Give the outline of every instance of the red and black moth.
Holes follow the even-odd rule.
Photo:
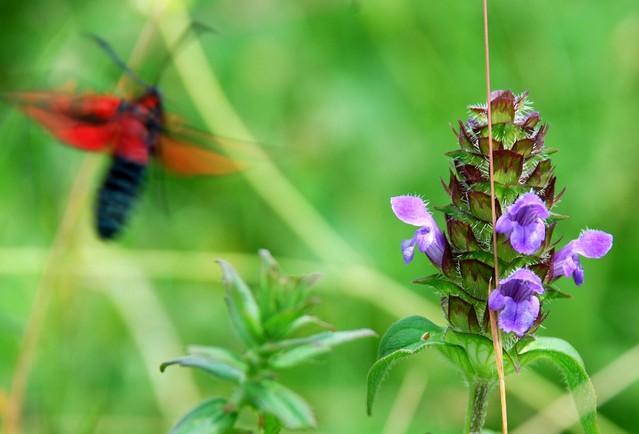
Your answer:
[[[100,238],[107,240],[115,238],[125,225],[142,189],[149,160],[154,159],[167,169],[176,173],[186,175],[226,175],[240,170],[240,164],[211,149],[196,144],[214,145],[219,144],[219,138],[190,129],[173,116],[165,117],[162,95],[157,87],[146,83],[134,74],[116,55],[104,40],[93,37],[122,68],[125,72],[144,85],[144,90],[137,98],[127,99],[111,95],[78,94],[55,91],[30,91],[5,94],[6,98],[37,122],[62,143],[87,151],[110,152],[111,164],[99,190],[96,205],[96,226]]]

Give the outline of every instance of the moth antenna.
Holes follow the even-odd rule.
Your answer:
[[[196,21],[192,21],[186,29],[182,33],[173,45],[167,52],[158,69],[158,73],[154,82],[157,85],[164,70],[170,62],[172,57],[177,50],[183,47],[188,37],[192,31],[197,35],[205,32],[218,33],[215,29],[203,23]]]
[[[142,85],[146,87],[151,87],[148,83],[143,80],[129,68],[115,52],[109,43],[105,40],[96,35],[92,34],[86,34],[86,36],[94,40],[119,67],[127,74],[137,82]]]

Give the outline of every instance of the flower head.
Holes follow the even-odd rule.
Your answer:
[[[505,333],[514,332],[517,336],[521,337],[530,329],[539,314],[540,306],[539,299],[533,294],[542,294],[544,290],[542,283],[538,276],[528,269],[518,269],[507,278],[501,281],[497,289],[493,291],[490,295],[488,303],[490,309],[494,311],[501,311],[499,315],[499,326]]]
[[[549,216],[549,212],[544,203],[538,196],[533,193],[526,193],[518,198],[496,222],[495,229],[498,233],[502,233],[509,238],[512,246],[517,252],[529,255],[534,253],[541,245],[545,238],[545,221]]]
[[[425,203],[418,197],[414,196],[399,196],[391,198],[391,206],[394,213],[402,222],[419,227],[415,232],[413,238],[402,242],[401,247],[405,262],[408,263],[413,259],[415,244],[418,247],[420,252],[425,253],[436,266],[441,267],[443,260],[443,255],[446,248],[446,239],[428,210]]]
[[[613,239],[612,235],[596,230],[586,230],[577,239],[570,242],[556,253],[554,257],[553,274],[552,281],[562,276],[573,278],[578,287],[584,282],[584,271],[581,265],[579,256],[583,256],[589,258],[600,258],[607,254],[612,246]]]

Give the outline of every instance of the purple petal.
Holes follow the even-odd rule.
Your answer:
[[[530,217],[531,219],[535,219],[538,217],[544,220],[548,218],[550,214],[546,207],[544,202],[534,193],[526,193],[518,198],[515,203],[508,208],[508,213],[512,215],[523,213]]]
[[[583,232],[575,242],[574,248],[574,252],[588,258],[600,258],[607,254],[612,246],[613,236],[602,231],[594,230],[588,230]]]
[[[426,208],[426,204],[420,198],[413,196],[400,196],[391,198],[391,202],[392,210],[401,221],[416,226],[420,226],[415,232],[413,238],[402,243],[402,250],[405,262],[408,263],[413,259],[415,245],[417,245],[420,251],[426,254],[435,265],[441,268],[443,261],[443,257],[447,244],[446,239],[433,218]]]
[[[515,271],[507,278],[500,281],[499,289],[504,285],[512,281],[521,281],[527,283],[532,291],[540,294],[544,292],[543,285],[540,278],[532,271],[524,268],[520,268]]]
[[[513,248],[518,252],[524,254],[532,254],[539,249],[545,237],[545,221],[550,215],[545,205],[538,196],[533,193],[526,193],[518,198],[497,221],[495,225],[495,231],[504,234],[510,241]]]
[[[490,309],[494,311],[497,311],[503,308],[504,308],[506,301],[505,297],[501,294],[501,292],[497,290],[493,290],[490,295],[489,297],[488,304]]]
[[[508,214],[503,214],[497,219],[495,227],[496,232],[501,233],[507,234],[509,235],[513,230],[515,223],[509,219]]]
[[[531,224],[525,226],[515,225],[514,229],[510,235],[511,244],[516,251],[520,253],[530,255],[537,251],[545,238],[545,226],[543,221],[539,220]]]
[[[562,276],[573,278],[577,287],[584,283],[584,270],[580,263],[579,256],[584,256],[588,258],[600,258],[607,254],[612,246],[613,239],[612,235],[596,230],[589,230],[582,233],[579,238],[570,242],[556,253],[554,257],[553,274],[552,281]]]
[[[433,217],[428,211],[426,205],[423,200],[418,197],[405,195],[407,196],[399,196],[391,198],[391,206],[394,213],[402,222],[416,226],[434,226],[435,224]]]
[[[499,316],[499,326],[505,333],[513,332],[521,338],[530,328],[539,314],[539,300],[535,297],[530,297],[529,299],[518,303],[516,303],[511,299],[506,299],[506,306]]]
[[[401,247],[405,263],[406,264],[410,263],[412,261],[414,254],[414,250],[415,242],[414,237],[413,239],[405,240],[402,242]]]
[[[576,268],[572,274],[574,281],[577,286],[581,286],[583,284],[584,280],[584,272],[583,268],[580,266]]]

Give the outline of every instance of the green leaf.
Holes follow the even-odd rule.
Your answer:
[[[494,151],[494,172],[495,182],[505,185],[518,185],[523,168],[524,160],[523,156],[509,150],[498,150]]]
[[[497,126],[494,124],[509,123],[513,122],[515,115],[515,96],[511,91],[508,90],[504,91],[496,91],[490,98],[492,119],[493,126]]]
[[[303,327],[307,325],[314,325],[320,328],[331,331],[335,331],[335,327],[327,322],[321,320],[315,316],[311,315],[303,315],[291,323],[287,334],[297,331]]]
[[[460,268],[463,284],[463,289],[471,296],[479,300],[487,300],[488,283],[493,277],[493,268],[483,262],[473,259],[465,259],[460,261]]]
[[[285,340],[271,346],[272,349],[283,349],[271,358],[270,365],[275,368],[284,368],[296,365],[308,359],[329,351],[335,346],[350,341],[366,337],[376,336],[375,331],[368,329],[357,330],[319,333],[305,338]]]
[[[485,222],[490,222],[492,213],[491,210],[491,203],[490,196],[482,192],[478,191],[468,191],[468,198],[470,209],[474,217]]]
[[[474,306],[461,298],[456,296],[451,296],[449,297],[445,297],[443,302],[442,302],[448,321],[453,328],[464,332],[477,333],[481,333],[481,329]]]
[[[594,389],[590,379],[585,369],[581,358],[577,351],[567,342],[558,338],[544,337],[538,337],[535,341],[526,346],[520,355],[521,366],[543,359],[553,362],[557,366],[565,377],[567,389],[571,394],[578,410],[582,427],[586,433],[591,434],[599,433],[596,414],[596,398]]]
[[[461,162],[475,166],[480,166],[486,164],[484,157],[478,154],[473,153],[461,150],[455,150],[444,153],[445,155]]]
[[[502,209],[513,203],[520,195],[530,191],[530,186],[512,185],[503,185],[499,183],[495,183],[495,195]],[[473,185],[473,189],[490,195],[490,182],[478,182]]]
[[[270,413],[263,414],[263,434],[279,434],[283,426],[279,419]]]
[[[392,324],[381,339],[378,354],[378,359],[368,372],[367,408],[368,414],[371,415],[374,398],[383,380],[394,364],[398,361],[409,357],[430,346],[452,346],[442,340],[444,329],[436,325],[424,317],[414,315],[404,318]],[[456,350],[450,349],[451,353]]]
[[[463,294],[464,290],[455,284],[451,282],[445,277],[440,274],[435,274],[427,276],[421,278],[415,279],[412,283],[420,284],[428,286],[434,289],[441,294],[447,295],[448,294]]]
[[[200,403],[186,414],[172,429],[169,434],[225,434],[229,432],[235,423],[238,415],[237,411],[229,411],[225,408],[227,401],[222,398],[211,398]]]
[[[243,385],[244,392],[250,403],[260,412],[270,414],[276,417],[286,428],[295,429],[314,427],[316,424],[312,411],[307,403],[300,397],[292,391],[284,386],[274,381],[268,380],[261,380],[263,381],[247,383]]]
[[[480,249],[477,241],[470,226],[449,216],[447,218],[447,227],[450,240],[454,247],[462,252],[469,251],[476,251]]]
[[[162,373],[169,366],[177,364],[183,367],[192,367],[200,369],[220,379],[231,381],[238,383],[244,381],[248,368],[237,356],[222,349],[201,347],[201,351],[198,353],[176,358],[163,363],[159,366]]]
[[[552,167],[552,163],[550,159],[540,161],[539,163],[532,172],[524,183],[528,186],[537,187],[545,187],[552,177],[554,171]]]
[[[474,228],[474,233],[478,240],[480,239],[477,234],[485,231],[492,230],[491,225],[474,217],[474,216],[468,213],[464,212],[455,206],[452,205],[442,206],[442,207],[437,206],[433,209],[443,212],[447,215],[452,217],[457,220],[467,224],[472,228]]]
[[[445,340],[449,343],[463,348],[471,366],[465,365],[465,360],[459,366],[469,379],[480,377],[489,381],[495,381],[498,379],[495,366],[494,349],[492,340],[478,334],[462,333],[449,329],[445,336]]]
[[[545,300],[573,298],[570,294],[567,294],[563,292],[557,288],[551,285],[546,285],[545,287],[545,291],[543,295],[543,300]]]
[[[222,269],[223,275],[223,281],[227,288],[226,302],[229,310],[229,314],[233,325],[242,340],[247,346],[251,347],[261,342],[264,334],[261,320],[260,309],[250,289],[244,282],[231,265],[222,260],[218,261]]]

